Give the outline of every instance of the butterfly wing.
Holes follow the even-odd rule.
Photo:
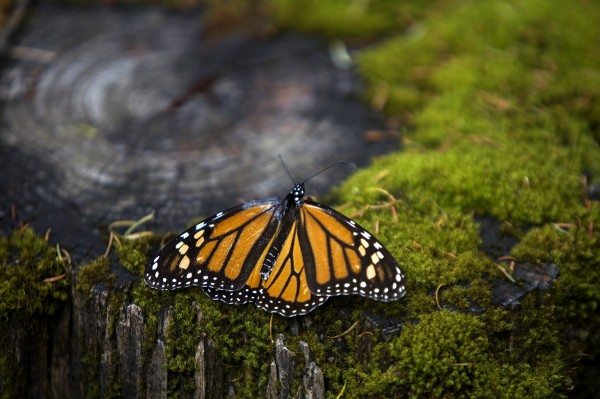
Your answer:
[[[258,297],[260,293],[258,290],[250,288],[246,286],[239,290],[235,291],[226,290],[222,289],[216,289],[207,287],[203,287],[203,291],[213,300],[218,300],[230,305],[240,304],[244,304],[249,302],[253,303],[256,302]]]
[[[216,214],[190,228],[165,246],[147,268],[144,281],[152,288],[166,290],[200,285],[210,298],[230,304],[253,302],[266,311],[290,317],[307,313],[326,301],[329,296],[356,294],[382,301],[391,301],[401,298],[405,293],[404,277],[394,259],[378,240],[356,223],[333,209],[309,200],[299,200],[293,196],[283,202],[277,197],[247,203]]]
[[[247,281],[250,286],[260,285],[256,301],[256,305],[269,312],[276,313],[289,317],[308,313],[326,301],[327,296],[317,296],[308,289],[305,258],[301,250],[299,230],[300,223],[297,216],[297,209],[291,209],[286,215],[276,236],[269,250],[275,260],[271,266],[267,260],[266,267],[262,272],[268,272],[268,277],[261,280],[261,275],[255,272]]]
[[[147,267],[145,281],[152,289],[169,290],[192,286],[202,286],[211,298],[223,300],[224,296],[231,303],[241,303],[255,300],[255,293],[245,287],[248,278],[261,261],[278,227],[281,202],[279,198],[274,197],[263,200],[249,202],[216,214],[193,226],[167,244]],[[224,295],[221,290],[234,293]]]
[[[381,301],[394,301],[404,296],[406,289],[403,275],[393,257],[375,237],[355,222],[333,209],[308,199],[300,209],[298,237],[303,258],[306,265],[306,280],[310,291],[316,295],[324,295],[328,296],[356,294]]]

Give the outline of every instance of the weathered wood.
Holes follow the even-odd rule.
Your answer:
[[[201,383],[197,387],[199,388],[203,386],[205,387],[204,394],[205,398],[214,399],[225,397],[223,384],[224,378],[223,365],[223,361],[220,357],[214,342],[210,338],[206,342],[204,354],[204,377],[200,376]]]
[[[141,308],[135,304],[129,304],[122,309],[119,322],[116,327],[117,348],[119,356],[119,367],[121,371],[122,387],[122,392],[125,397],[140,397],[142,392],[143,366],[142,348],[144,343],[144,319]]]
[[[167,360],[166,356],[164,343],[161,339],[157,339],[156,346],[154,349],[147,372],[145,376],[146,386],[146,399],[159,399],[167,396],[167,383],[168,374],[166,369],[164,366]],[[199,396],[198,397],[203,398],[203,396]]]
[[[315,362],[310,362],[308,366],[305,371],[303,379],[303,383],[305,391],[305,399],[321,399],[325,397],[325,392],[324,377],[321,369],[317,366]]]
[[[276,385],[277,381],[277,365],[275,361],[270,362],[270,368],[268,384],[267,388],[266,397],[268,399],[276,399],[278,398],[278,394]]]
[[[277,374],[280,385],[279,399],[287,399],[291,393],[291,387],[293,382],[294,368],[294,358],[293,354],[284,344],[284,335],[278,335],[275,345],[275,355],[277,367]]]

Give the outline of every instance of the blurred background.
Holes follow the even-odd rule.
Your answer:
[[[160,231],[182,229],[193,217],[204,216],[249,200],[287,193],[292,185],[277,155],[281,155],[298,181],[341,158],[349,163],[310,180],[309,195],[322,196],[357,167],[366,165],[373,156],[399,148],[399,126],[391,126],[364,101],[364,83],[354,69],[353,49],[362,48],[391,28],[385,12],[403,12],[390,2],[376,5],[374,19],[356,31],[351,24],[367,12],[368,4],[335,4],[319,25],[338,13],[338,6],[349,7],[338,28],[328,35],[302,35],[297,24],[316,3],[264,1],[68,2],[3,1],[0,21],[2,61],[0,88],[0,170],[0,219],[4,230],[24,221],[43,231],[51,228],[55,237],[77,254],[84,255],[98,250],[103,229],[116,220],[139,218],[155,210],[154,228]],[[389,19],[397,29],[408,25],[408,16]]]

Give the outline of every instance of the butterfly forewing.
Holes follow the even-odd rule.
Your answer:
[[[149,266],[144,279],[151,288],[166,290],[192,286],[198,286],[235,291],[241,290],[245,285],[257,262],[278,225],[277,216],[281,202],[277,197],[247,203],[216,214],[193,226],[167,244]]]
[[[303,256],[315,266],[307,269],[307,280],[309,289],[317,295],[326,295],[330,296],[356,294],[382,301],[390,301],[398,299],[405,294],[404,277],[393,257],[376,238],[355,222],[329,207],[307,200],[301,209],[300,221],[302,225],[301,245]]]

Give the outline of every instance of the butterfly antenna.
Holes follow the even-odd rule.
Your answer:
[[[346,161],[340,160],[337,161],[333,163],[321,170],[312,175],[304,180],[302,183],[304,183],[318,175],[337,165],[342,163],[346,163]]]
[[[294,184],[296,184],[296,182],[286,165],[281,155],[280,154],[278,155],[284,168],[288,174]]]

